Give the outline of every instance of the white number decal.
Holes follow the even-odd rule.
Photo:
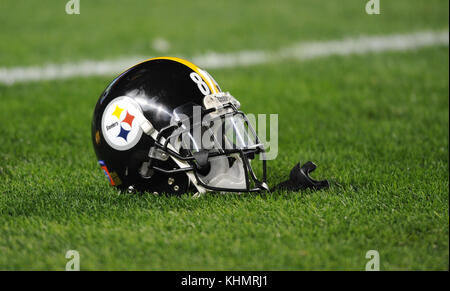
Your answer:
[[[210,90],[206,83],[203,80],[197,73],[193,72],[190,75],[190,77],[197,85],[202,94],[207,95],[211,94],[210,93]]]
[[[207,76],[207,78],[213,82],[215,86],[218,90],[218,92],[221,92],[221,90],[218,84],[215,80],[207,71],[203,70],[201,70],[203,74]],[[214,89],[213,87],[213,91],[215,91]],[[216,91],[215,93],[217,93]]]

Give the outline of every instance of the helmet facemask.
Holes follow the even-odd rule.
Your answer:
[[[175,160],[186,162],[190,166],[182,167],[176,171],[186,171],[199,192],[207,190],[233,192],[251,192],[268,190],[266,183],[266,163],[264,157],[265,150],[256,133],[245,114],[238,110],[240,104],[228,92],[205,96],[203,107],[192,103],[185,104],[174,109],[171,124],[160,131],[154,145],[166,152]],[[258,179],[251,165],[251,160],[255,160],[258,155],[262,165],[262,178]]]

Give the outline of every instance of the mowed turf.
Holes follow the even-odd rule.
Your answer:
[[[406,33],[428,29],[440,30],[448,27],[449,2],[445,0],[381,0],[381,15],[366,15],[365,8],[366,0],[285,0],[281,2],[270,0],[247,1],[237,0],[216,1],[202,0],[187,1],[183,0],[98,0],[92,1],[80,0],[80,15],[66,15],[65,10],[66,0],[46,0],[44,5],[41,1],[11,0],[2,0],[0,4],[0,66],[12,67],[22,65],[34,65],[75,61],[90,59],[104,59],[132,55],[147,57],[162,54],[153,48],[153,40],[160,37],[170,42],[170,46],[166,54],[191,56],[212,51],[226,53],[241,50],[272,50],[287,46],[299,41],[326,40],[350,36],[398,33]]]
[[[81,253],[81,269],[220,269],[344,269],[363,270],[366,262],[365,252],[372,249],[380,251],[382,270],[415,269],[448,269],[448,66],[448,47],[413,52],[326,59],[305,63],[292,63],[213,72],[222,85],[241,99],[243,109],[250,112],[279,114],[280,156],[269,164],[269,179],[272,184],[281,181],[298,160],[319,162],[316,177],[330,178],[332,189],[318,192],[280,193],[257,195],[210,195],[195,199],[188,195],[176,197],[119,194],[108,185],[97,164],[90,142],[90,124],[92,109],[96,101],[91,92],[100,92],[108,79],[96,78],[2,87],[1,134],[0,259],[0,269],[65,269],[65,251],[73,248]]]
[[[274,185],[284,180],[297,162],[312,160],[319,166],[312,176],[331,180],[331,189],[315,192],[228,195],[212,194],[195,199],[190,194],[178,197],[120,194],[109,186],[93,152],[90,136],[90,123],[97,98],[113,77],[94,77],[0,86],[0,270],[65,270],[67,249],[80,251],[82,270],[365,270],[367,250],[379,250],[381,270],[449,270],[449,88],[448,45],[414,51],[325,58],[306,62],[289,61],[245,68],[209,70],[222,87],[240,99],[243,110],[250,113],[279,114],[279,156],[269,163],[269,184]],[[448,29],[448,1],[382,1],[382,15],[368,17],[364,11],[365,1],[290,1],[280,6],[271,1],[262,1],[258,7],[244,1],[228,1],[213,5],[208,1],[179,2],[155,1],[81,1],[81,16],[65,16],[63,0],[41,9],[38,2],[2,1],[0,8],[1,18],[0,67],[107,58],[125,55],[156,56],[151,44],[154,37],[165,37],[172,45],[167,54],[188,56],[208,51],[231,52],[244,49],[276,49],[300,40],[326,40],[361,34],[383,34]],[[203,17],[193,17],[194,13],[202,13]],[[224,16],[218,21],[218,10]]]

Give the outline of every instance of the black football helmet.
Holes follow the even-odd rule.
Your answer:
[[[181,194],[189,191],[203,193],[207,191],[248,192],[268,190],[266,182],[266,162],[264,157],[265,149],[245,114],[239,110],[241,104],[227,92],[222,92],[215,80],[204,70],[185,60],[171,57],[161,57],[147,60],[132,67],[116,77],[100,96],[95,108],[92,124],[92,140],[99,163],[111,185],[130,191],[175,194]],[[251,165],[251,160],[255,160],[258,156],[262,167],[262,178],[258,178]]]

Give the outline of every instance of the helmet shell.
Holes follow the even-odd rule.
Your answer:
[[[157,131],[169,125],[175,108],[188,103],[203,106],[203,99],[206,94],[221,92],[218,85],[210,75],[190,62],[177,58],[164,57],[147,60],[134,66],[122,73],[111,82],[100,96],[95,107],[92,122],[92,140],[99,163],[112,186],[126,189],[131,185],[138,190],[151,192],[180,193],[186,192],[190,182],[185,173],[172,174],[156,173],[147,179],[138,174],[139,168],[148,158],[149,149],[154,145],[153,137],[143,134],[133,114],[133,110],[140,110],[143,114],[152,124]],[[179,168],[173,160],[169,159],[165,162],[165,167]],[[135,102],[128,102],[124,96],[131,98]]]

